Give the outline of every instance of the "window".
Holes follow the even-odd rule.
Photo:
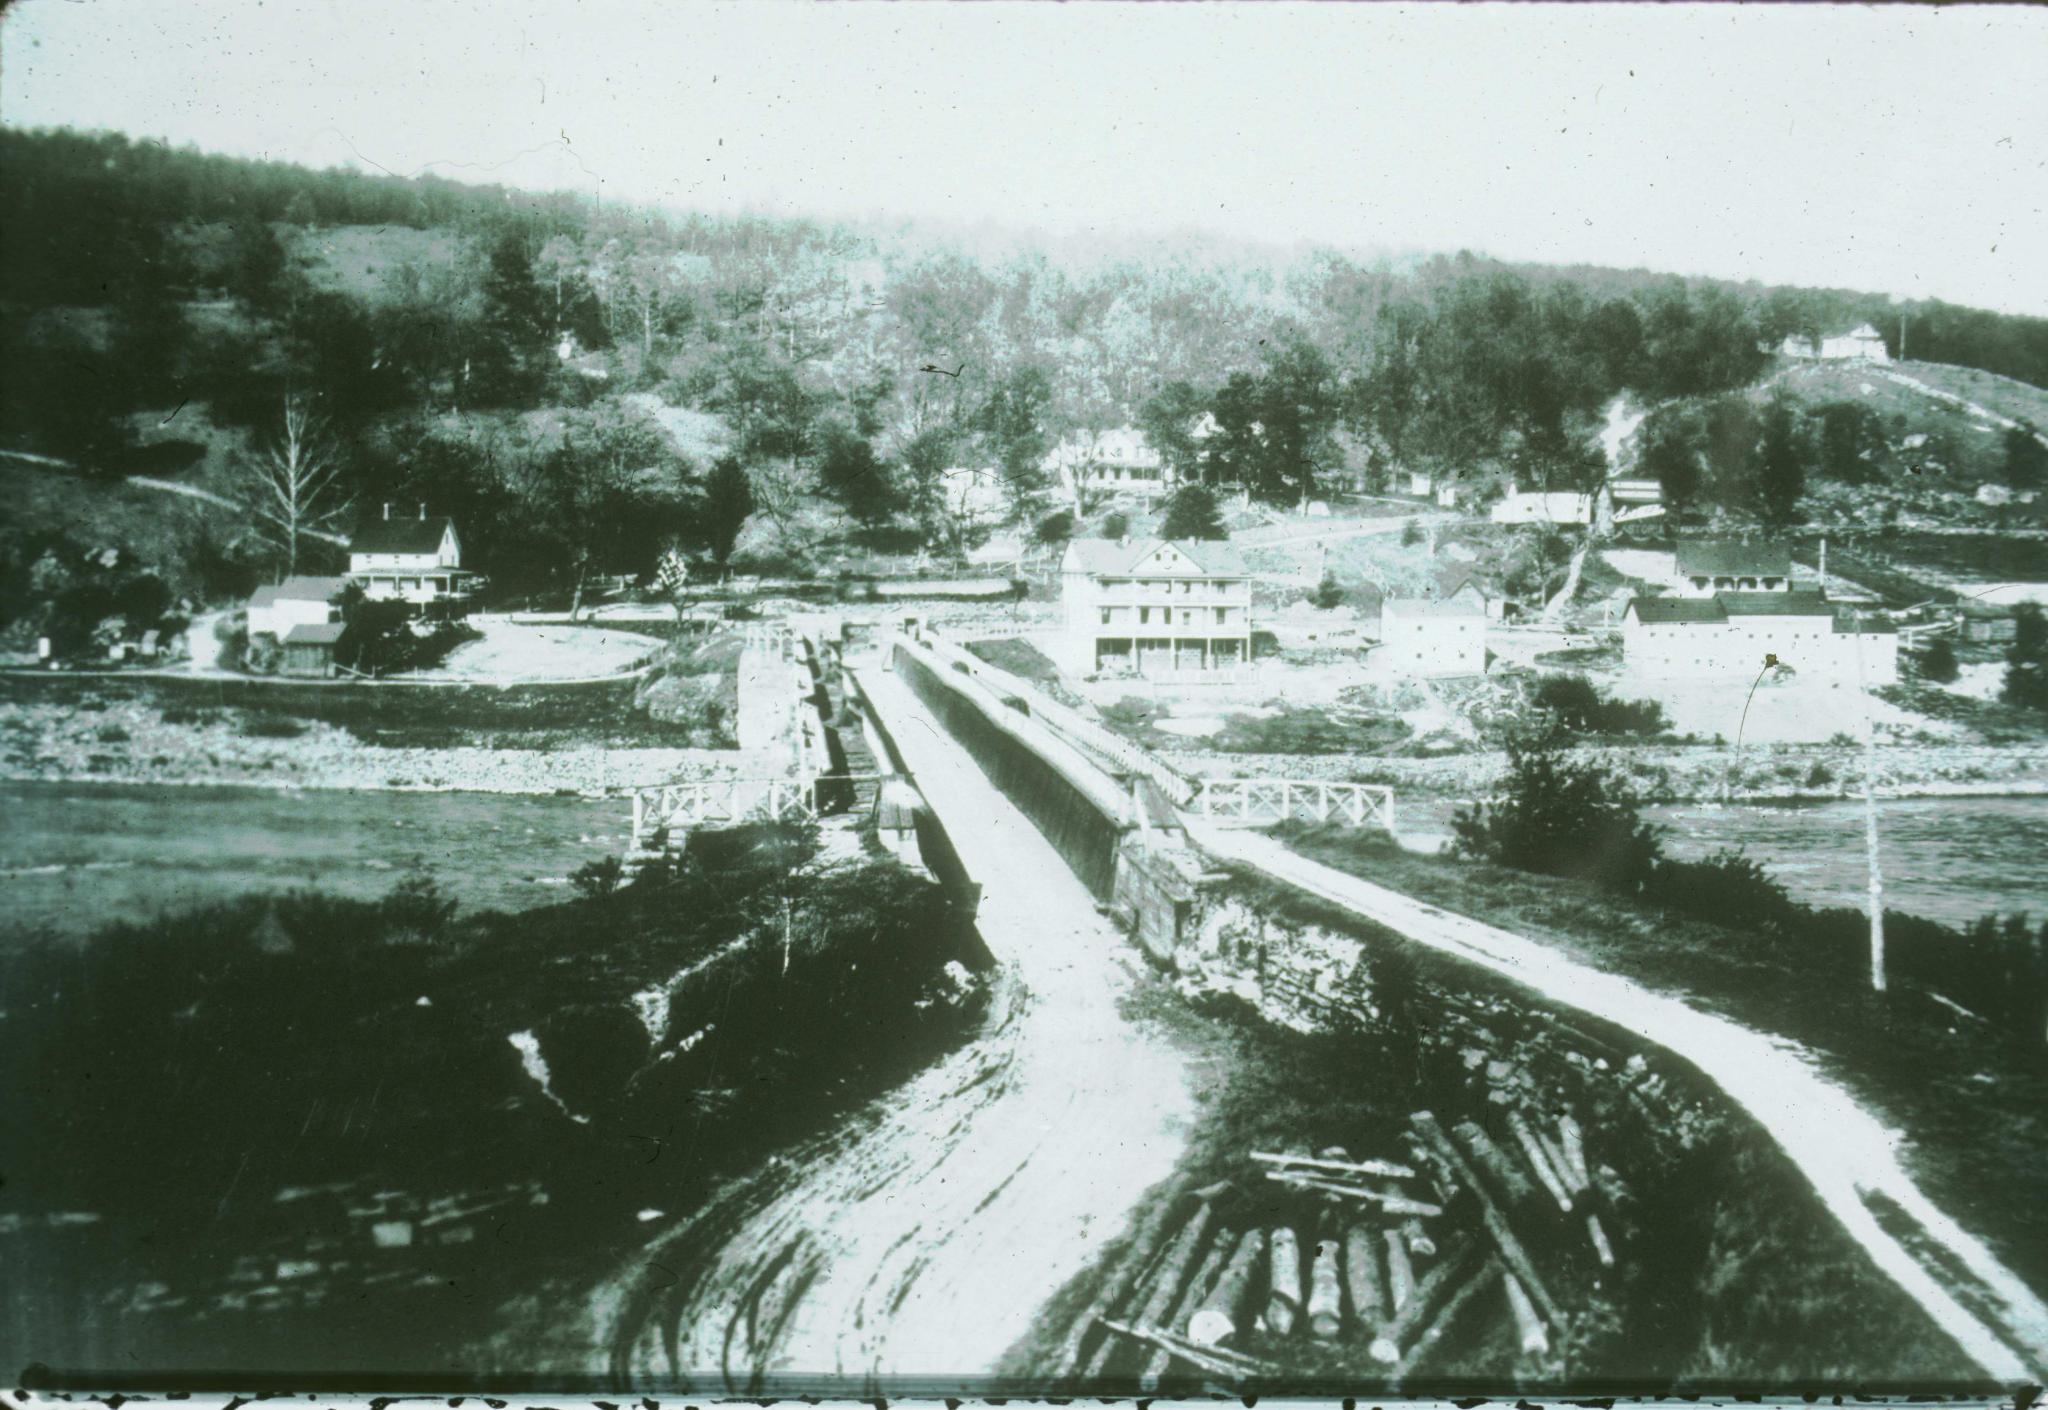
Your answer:
[[[1111,621],[1111,610],[1107,608],[1102,608],[1100,614],[1100,620],[1102,625],[1108,625]]]
[[[1227,621],[1227,609],[1222,607],[1215,608],[1215,617],[1217,625],[1225,625]]]
[[[1151,608],[1142,606],[1139,609],[1139,621],[1141,625],[1149,625],[1151,618]]]

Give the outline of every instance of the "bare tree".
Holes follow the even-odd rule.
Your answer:
[[[296,573],[300,537],[320,533],[347,509],[347,502],[337,502],[334,493],[342,462],[304,395],[290,392],[284,398],[282,432],[251,465],[250,506],[264,523],[266,536],[284,551],[288,573]]]

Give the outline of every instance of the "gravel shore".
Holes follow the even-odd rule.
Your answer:
[[[251,731],[247,720],[234,710],[210,711],[198,722],[169,722],[153,705],[120,700],[95,709],[17,703],[0,708],[0,778],[11,780],[244,785],[325,789],[454,790],[512,794],[599,793],[639,784],[736,773],[741,760],[735,751],[656,747],[612,748],[577,746],[537,749],[380,747],[366,744],[342,728],[315,722],[292,722],[288,738]]]
[[[1753,801],[1827,800],[1862,796],[1864,752],[1858,747],[1752,745],[1737,753],[1723,746],[1652,746],[1587,749],[1636,784],[1646,799],[1659,802],[1704,801],[1731,798]],[[1504,753],[1491,751],[1418,759],[1352,755],[1265,755],[1183,750],[1166,752],[1163,757],[1186,772],[1224,777],[1261,776],[1376,783],[1419,794],[1465,799],[1491,794],[1507,763]],[[1877,751],[1879,793],[1888,797],[2009,795],[2048,792],[2048,746],[1939,745],[1886,745]]]

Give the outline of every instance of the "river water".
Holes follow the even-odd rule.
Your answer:
[[[355,897],[380,897],[409,872],[426,871],[468,911],[522,909],[568,898],[568,875],[586,862],[627,850],[629,826],[625,803],[547,796],[31,783],[0,783],[0,925],[79,935],[111,921],[137,921],[193,904],[248,892],[315,888]]]
[[[2048,796],[1886,799],[1879,802],[1880,858],[1887,907],[1962,925],[1989,911],[2029,911],[2038,919],[2048,919]],[[1738,848],[1763,865],[1800,900],[1823,905],[1864,906],[1867,897],[1864,805],[1840,801],[1762,805],[1668,804],[1646,809],[1647,818],[1662,828],[1665,853],[1687,861]],[[1403,829],[1447,834],[1454,804],[1399,800]]]
[[[161,911],[241,893],[315,887],[351,896],[379,897],[410,871],[427,871],[468,910],[526,908],[567,898],[569,874],[584,863],[626,850],[628,822],[623,802],[506,795],[0,783],[0,925],[80,935],[112,920],[144,920]],[[2048,797],[1893,800],[1879,804],[1886,904],[1954,924],[1989,911],[2027,910],[2048,919]],[[1863,811],[1857,802],[1788,805],[1668,805],[1650,810],[1670,854],[1690,859],[1741,846],[1805,901],[1861,906],[1865,893]],[[1452,805],[1402,799],[1403,828],[1446,833]]]

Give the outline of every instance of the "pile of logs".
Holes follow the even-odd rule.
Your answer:
[[[1080,1368],[1083,1385],[1130,1385],[1151,1393],[1167,1381],[1236,1390],[1285,1388],[1334,1380],[1396,1384],[1453,1345],[1498,1347],[1503,1370],[1561,1372],[1576,1319],[1616,1260],[1605,1213],[1620,1190],[1613,1170],[1589,1165],[1584,1132],[1569,1114],[1542,1121],[1523,1109],[1492,1109],[1492,1132],[1473,1119],[1446,1125],[1428,1110],[1411,1116],[1404,1160],[1355,1159],[1341,1147],[1301,1153],[1254,1150],[1236,1177],[1194,1192],[1192,1212],[1100,1305],[1095,1321],[1103,1333]]]

